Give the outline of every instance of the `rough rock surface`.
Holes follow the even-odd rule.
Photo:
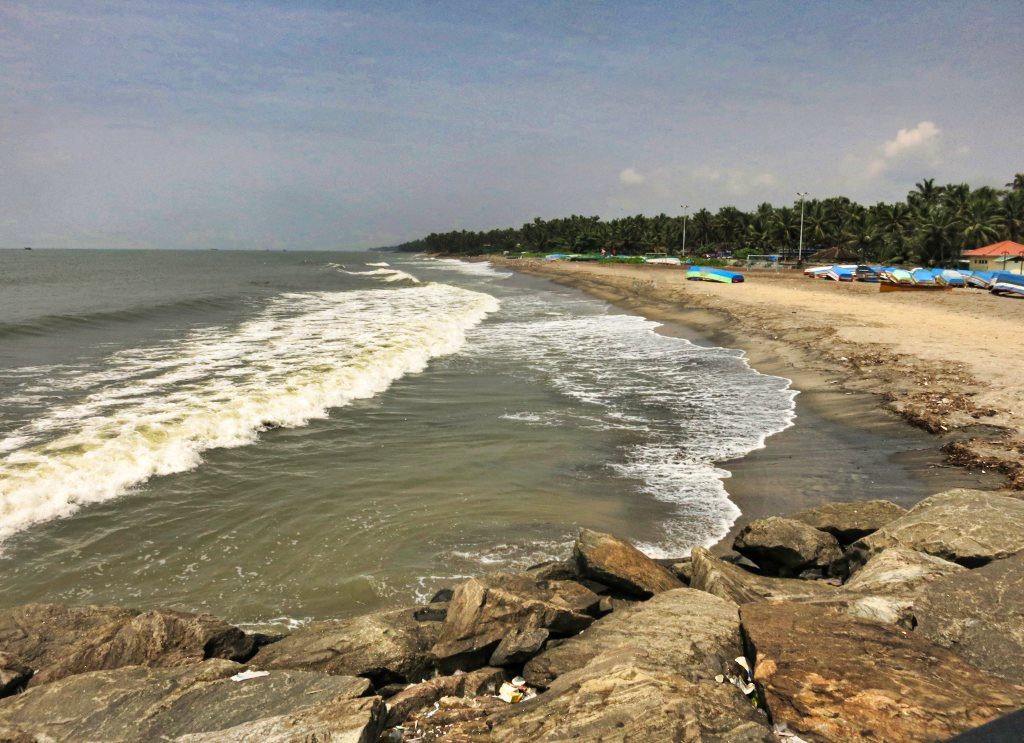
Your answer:
[[[341,743],[376,743],[383,727],[384,715],[384,702],[378,697],[355,699],[336,699],[322,705],[305,708],[295,713],[258,719],[225,729],[212,732],[187,734],[175,739],[175,743],[288,743],[330,741]]]
[[[485,662],[499,642],[514,630],[545,629],[560,635],[575,634],[589,625],[594,619],[589,612],[596,612],[601,599],[590,590],[573,581],[537,581],[528,576],[498,573],[492,573],[480,579],[469,579],[456,588],[439,638],[432,651],[437,660],[454,659],[481,654]]]
[[[33,688],[25,693],[0,701],[0,728],[6,726],[39,736],[50,736],[56,740],[111,741],[165,740],[192,733],[208,733],[283,715],[295,715],[303,709],[341,699],[353,699],[367,692],[370,683],[365,679],[290,671],[279,671],[243,681],[234,681],[230,678],[247,667],[225,660],[212,660],[182,668],[146,668],[137,666],[75,675]]]
[[[440,635],[442,623],[432,621],[416,621],[414,608],[375,613],[345,620],[312,623],[301,628],[279,641],[261,649],[251,661],[254,667],[262,669],[298,669],[333,674],[369,678],[377,687],[394,682],[415,682],[430,676],[435,668],[429,650]]]
[[[505,679],[504,670],[497,668],[483,668],[472,672],[433,678],[418,684],[411,685],[388,700],[387,727],[399,725],[406,721],[414,711],[425,709],[444,697],[459,697],[486,694],[495,695]]]
[[[843,545],[847,545],[878,530],[878,529],[905,514],[908,510],[889,501],[881,500],[871,500],[842,503],[830,503],[791,515],[786,518],[807,524],[832,535]]]
[[[953,650],[974,665],[1019,684],[1024,684],[1024,552],[1008,558],[995,561],[975,570],[965,571],[934,582],[926,587],[914,605],[917,632],[938,644]]]
[[[826,568],[842,554],[837,540],[832,536],[802,522],[778,517],[753,520],[735,538],[733,548],[742,555],[753,561],[765,572],[784,577],[792,577],[807,569]]]
[[[534,699],[502,710],[489,718],[490,733],[487,739],[504,743],[523,741],[729,741],[733,743],[769,742],[774,740],[765,715],[757,711],[735,686],[704,680],[692,680],[653,665],[637,664],[612,656],[559,677],[546,692]]]
[[[32,675],[32,670],[20,661],[20,659],[10,653],[0,652],[0,697],[15,693],[27,684]]]
[[[883,595],[908,594],[916,591],[931,582],[950,575],[966,572],[967,569],[960,565],[925,553],[903,548],[888,548],[876,554],[848,581],[843,586],[843,591]]]
[[[34,686],[78,673],[137,665],[153,667],[174,667],[217,657],[244,662],[255,652],[261,639],[211,616],[164,610],[143,612],[116,607],[94,606],[66,606],[54,604],[28,604],[0,611],[0,651],[11,653],[37,671],[29,683]]]
[[[741,607],[744,631],[756,656],[754,677],[775,723],[786,723],[791,731],[825,741],[925,741],[942,740],[1024,705],[1024,687],[1013,685],[971,666],[955,654],[929,642],[919,635],[886,625],[864,621],[805,604],[763,603]]]
[[[837,563],[837,571],[844,574],[853,573],[874,554],[890,547],[901,547],[927,553],[972,568],[981,566],[993,560],[1007,557],[1024,549],[1024,500],[985,491],[958,489],[938,494],[922,500],[903,516],[853,544]]]
[[[760,576],[712,556],[704,547],[694,547],[692,554],[690,586],[738,604],[762,601],[768,598],[818,596],[834,593],[835,587],[819,581],[786,579]]]
[[[574,556],[582,574],[632,596],[646,598],[658,593],[683,586],[682,582],[669,570],[645,555],[630,544],[611,535],[581,528],[579,536],[574,546]]]
[[[540,651],[550,634],[548,630],[540,628],[521,630],[515,629],[502,638],[490,659],[490,665],[495,666],[518,665],[526,662]]]
[[[523,675],[532,686],[547,687],[558,677],[609,655],[616,655],[622,662],[684,676],[692,680],[709,679],[726,671],[731,660],[740,654],[739,618],[735,604],[693,588],[681,588],[659,594],[648,601],[612,614],[598,621],[584,632],[544,651],[526,664]]]

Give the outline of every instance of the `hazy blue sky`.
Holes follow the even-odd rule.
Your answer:
[[[843,193],[863,202],[900,198],[922,177],[1000,186],[1024,168],[1024,7],[1019,0],[1000,2],[603,3],[593,2],[118,2],[0,1],[0,246],[338,248],[392,244],[436,230],[517,225],[536,216],[679,212],[679,205],[751,207],[761,201],[789,203],[798,189],[819,197]]]

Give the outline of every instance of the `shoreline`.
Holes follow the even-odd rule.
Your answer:
[[[904,410],[894,410],[891,399],[882,391],[870,391],[870,377],[822,354],[809,343],[799,343],[720,306],[704,306],[699,296],[681,293],[663,281],[670,269],[619,265],[598,276],[585,264],[548,264],[489,256],[494,265],[572,288],[605,301],[620,311],[636,314],[663,324],[657,332],[686,339],[694,343],[740,349],[751,367],[759,373],[788,378],[797,394],[794,425],[767,438],[764,446],[739,458],[715,463],[730,473],[723,485],[743,514],[713,550],[717,554],[728,552],[732,539],[750,520],[836,502],[884,497],[907,507],[936,492],[961,487],[998,490],[1007,483],[998,465],[986,467],[971,458],[950,456],[949,449],[964,447],[965,430],[930,431]],[[1007,462],[1004,469],[1011,469],[1017,462]]]

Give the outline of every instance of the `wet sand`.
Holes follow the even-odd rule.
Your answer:
[[[713,285],[686,281],[678,269],[498,260],[503,266],[556,281],[605,299],[620,309],[664,323],[661,332],[686,338],[696,343],[741,348],[757,371],[791,378],[798,394],[795,425],[767,440],[765,447],[737,460],[720,463],[732,475],[724,484],[743,513],[718,551],[727,550],[733,534],[751,519],[788,513],[825,502],[883,498],[908,506],[933,493],[955,487],[997,489],[1013,481],[1014,458],[990,464],[962,457],[964,449],[990,453],[1009,449],[1016,433],[1005,425],[1014,412],[1004,410],[980,420],[963,411],[964,402],[978,395],[967,381],[970,376],[963,368],[950,368],[965,359],[956,357],[940,364],[902,354],[898,357],[876,341],[836,341],[835,293],[847,291],[865,301],[876,300],[877,287],[821,285],[800,276],[756,275],[743,285]],[[775,292],[771,302],[764,292],[748,291],[738,310],[727,291],[758,286],[792,288],[798,302],[818,301],[823,312],[810,314],[781,298],[791,292]],[[877,356],[879,361],[866,370],[848,362],[855,353]],[[958,301],[1004,301],[1024,311],[1024,303],[978,294]],[[956,393],[961,409],[944,412],[940,400]],[[800,311],[798,322],[779,317]],[[822,351],[822,341],[836,347],[831,354]],[[902,386],[904,394],[893,394],[893,384]],[[807,281],[808,294],[797,281]]]

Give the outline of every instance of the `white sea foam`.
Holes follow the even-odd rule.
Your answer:
[[[512,276],[512,272],[498,271],[489,261],[467,261],[451,258],[442,258],[438,259],[430,259],[431,263],[425,263],[422,268],[434,270],[450,270],[470,276],[498,278],[507,278]]]
[[[400,270],[388,268],[377,268],[369,271],[353,271],[343,270],[343,272],[349,275],[376,278],[391,283],[399,281],[407,281],[415,283],[420,283],[418,278],[406,272]]]
[[[386,262],[367,262],[365,265],[373,267],[388,267],[390,264]]]
[[[35,523],[69,515],[85,504],[111,500],[149,478],[195,468],[206,449],[249,445],[266,427],[296,427],[326,416],[329,409],[380,393],[401,376],[423,370],[431,358],[455,352],[465,343],[465,332],[498,308],[497,298],[443,284],[425,284],[398,289],[288,294],[275,297],[257,316],[239,326],[200,329],[173,343],[118,352],[110,357],[104,368],[76,380],[87,394],[77,403],[50,408],[0,441],[0,450],[10,452],[0,459],[0,540]]]
[[[596,314],[594,300],[562,297],[554,312],[551,302],[532,295],[505,301],[504,320],[476,329],[469,353],[509,360],[507,373],[553,388],[572,399],[584,403],[586,413],[563,419],[563,424],[621,432],[627,443],[609,467],[643,494],[671,504],[678,517],[664,524],[665,539],[643,547],[654,555],[677,555],[697,544],[710,545],[724,536],[741,511],[729,499],[722,480],[730,474],[714,463],[739,457],[763,446],[767,437],[793,424],[795,391],[789,389],[789,380],[755,373],[738,350],[699,347],[685,340],[656,334],[659,324],[634,315]],[[551,416],[539,411],[519,411],[504,418],[536,425]]]

